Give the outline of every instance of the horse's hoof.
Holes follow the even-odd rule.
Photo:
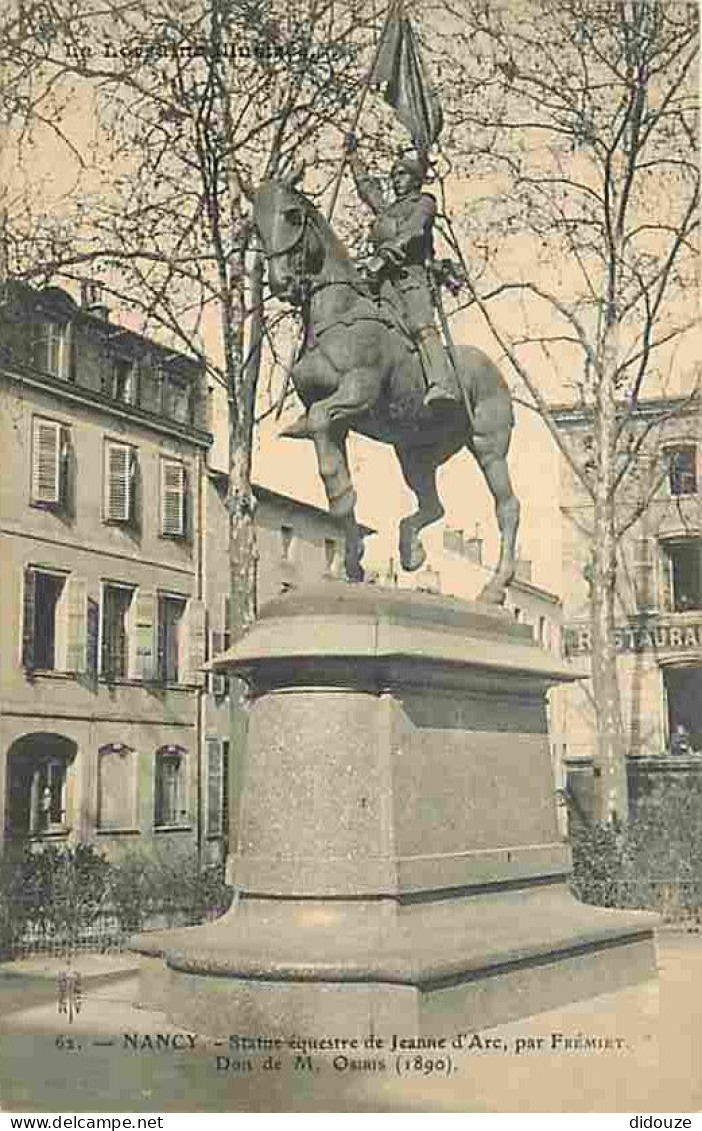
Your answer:
[[[338,494],[330,490],[328,479],[325,483],[328,495],[329,511],[330,515],[337,518],[349,518],[353,515],[356,503],[356,493],[353,487],[348,487]]]
[[[477,603],[499,606],[504,605],[506,594],[504,587],[487,583],[476,598]]]
[[[416,537],[411,529],[404,527],[400,522],[399,556],[402,568],[409,572],[416,572],[426,561],[426,552],[420,540]]]
[[[308,420],[307,413],[303,413],[300,417],[282,430],[279,434],[280,438],[303,438],[307,439],[311,438]]]

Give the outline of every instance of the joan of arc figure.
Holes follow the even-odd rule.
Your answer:
[[[421,154],[405,153],[396,160],[390,172],[394,199],[388,202],[378,179],[370,175],[358,155],[355,135],[349,134],[346,140],[346,148],[357,191],[361,199],[375,214],[370,236],[374,254],[367,266],[367,271],[383,297],[397,309],[417,346],[421,357],[427,386],[425,402],[431,408],[454,407],[461,397],[457,381],[434,319],[434,304],[429,273],[433,259],[433,229],[437,208],[434,197],[422,191],[427,171],[427,161]]]

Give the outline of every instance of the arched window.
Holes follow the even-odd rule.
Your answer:
[[[167,745],[156,751],[154,807],[154,823],[156,827],[164,827],[181,826],[189,822],[187,795],[187,753],[183,748],[175,745]]]
[[[8,791],[6,811],[6,835],[11,838],[63,835],[68,832],[69,789],[68,782],[70,767],[78,751],[75,742],[63,736],[50,733],[33,733],[18,739],[10,749],[8,763]]]
[[[137,811],[137,763],[136,752],[130,747],[120,743],[112,743],[101,746],[98,752],[98,829],[105,831],[119,831],[132,830],[138,828]]]

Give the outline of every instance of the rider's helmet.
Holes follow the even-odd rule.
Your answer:
[[[411,176],[416,187],[421,187],[426,178],[428,170],[428,159],[422,151],[406,150],[399,153],[391,168],[391,177],[394,178],[398,173]]]

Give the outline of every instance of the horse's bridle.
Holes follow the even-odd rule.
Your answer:
[[[267,257],[270,261],[295,253],[295,258],[291,262],[293,273],[293,281],[298,288],[304,289],[305,282],[309,285],[309,280],[303,275],[305,259],[308,249],[308,241],[310,218],[306,209],[300,205],[300,211],[302,215],[302,221],[299,230],[289,244],[280,249],[268,251]]]

